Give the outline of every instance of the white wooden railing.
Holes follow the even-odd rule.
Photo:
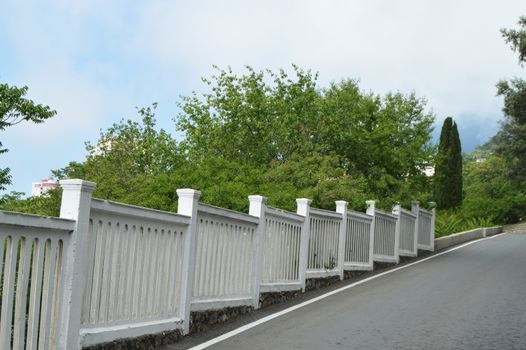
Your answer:
[[[96,184],[80,180],[64,180],[60,218],[49,218],[0,211],[0,349],[73,349],[120,339],[178,330],[187,334],[190,324],[190,312],[247,305],[258,308],[260,293],[304,290],[307,278],[334,277],[343,278],[345,270],[372,270],[374,261],[397,262],[399,254],[414,256],[418,249],[433,249],[434,211],[427,211],[413,204],[412,213],[397,206],[391,215],[376,209],[373,201],[368,201],[367,214],[349,210],[345,201],[336,201],[336,212],[312,208],[310,199],[297,199],[297,213],[267,207],[265,197],[249,196],[250,208],[247,214],[199,203],[200,192],[189,189],[176,190],[179,197],[177,214],[91,198]]]
[[[91,203],[90,225],[87,234],[87,244],[86,271],[84,285],[85,290],[82,310],[81,333],[84,338],[84,344],[119,338],[131,325],[144,326],[144,322],[155,322],[158,326],[164,322],[169,324],[182,322],[183,316],[180,312],[182,276],[183,242],[191,219],[185,216],[106,201],[93,199]],[[143,331],[149,331],[147,326]]]
[[[340,274],[340,267],[338,263],[340,226],[342,221],[342,215],[338,213],[324,210],[311,208],[309,217],[310,221],[310,228],[308,252],[307,277],[324,277]]]
[[[400,227],[399,250],[399,255],[402,256],[414,257],[417,256],[417,241],[418,227],[417,214],[407,210],[403,209],[400,205],[396,205],[393,209],[393,214],[398,216],[399,225]]]
[[[435,220],[435,210],[433,201],[429,206],[433,208],[429,211],[424,209],[420,207],[418,202],[413,202],[413,212],[417,213],[418,217],[417,222],[418,220],[418,249],[433,251],[434,249],[434,242]]]
[[[344,264],[344,268],[347,270],[373,270],[373,264],[374,230],[374,217],[366,214],[354,211],[347,211],[347,222],[345,235]]]
[[[0,349],[52,349],[57,348],[58,333],[61,326],[59,315],[60,302],[63,297],[63,267],[68,263],[64,247],[70,243],[70,236],[75,227],[75,222],[68,220],[42,217],[6,212],[0,212],[0,291],[1,295],[0,304],[1,309],[0,326]]]
[[[375,201],[367,201],[368,207],[366,212],[370,215],[374,215],[374,237],[373,260],[378,262],[399,263],[399,240],[400,228],[398,218],[396,215],[379,210],[375,208]]]
[[[192,310],[216,309],[229,306],[252,305],[255,285],[252,277],[255,273],[255,254],[259,220],[253,216],[233,211],[207,205],[199,205],[198,214],[197,250],[196,255]]]
[[[305,219],[300,215],[282,210],[268,207],[265,212],[265,233],[263,247],[262,276],[261,281],[261,292],[267,292],[293,290],[302,288],[302,283],[300,279],[299,267],[301,247],[302,230]]]

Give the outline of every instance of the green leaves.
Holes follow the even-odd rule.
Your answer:
[[[248,164],[261,165],[277,160],[282,162],[292,154],[299,151],[308,152],[315,136],[318,94],[315,89],[317,77],[296,67],[294,71],[295,76],[291,79],[283,70],[276,73],[269,71],[258,72],[247,66],[247,74],[240,76],[235,75],[231,70],[221,70],[216,67],[218,73],[209,80],[205,79],[205,83],[211,87],[211,92],[182,98],[179,104],[182,111],[175,120],[177,128],[185,133],[183,145],[192,159],[204,159],[215,156]]]
[[[24,120],[33,122],[34,123],[40,123],[52,117],[56,114],[56,111],[50,109],[50,107],[35,103],[31,100],[24,98],[28,89],[25,85],[23,88],[11,87],[6,84],[0,84],[0,130],[4,130],[5,128],[16,124]]]
[[[179,144],[165,130],[156,130],[155,105],[137,110],[141,121],[123,120],[101,133],[97,144],[87,143],[87,160],[82,163],[72,162],[65,167],[53,172],[57,178],[74,177],[97,182],[94,196],[170,211],[176,209],[176,188],[193,188],[202,190],[202,202],[242,211],[248,210],[247,195],[260,194],[269,197],[269,205],[295,211],[297,197],[312,197],[314,206],[333,210],[336,200],[348,200],[351,208],[363,210],[367,199],[381,199],[380,207],[388,207],[393,203],[404,199],[409,201],[426,193],[428,181],[422,171],[431,161],[434,150],[430,142],[434,116],[426,111],[426,102],[412,94],[393,93],[382,96],[362,92],[356,80],[345,80],[323,89],[317,85],[317,74],[293,65],[292,72],[247,69],[242,75],[218,68],[214,76],[204,80],[206,92],[180,98],[180,112],[175,121],[177,129],[185,134]]]
[[[483,160],[476,162],[470,162],[466,164],[464,175],[465,182],[464,191],[465,197],[462,210],[467,217],[491,217],[495,223],[513,223],[524,217],[526,210],[526,195],[523,190],[525,183],[518,186],[509,181],[507,174],[508,168],[508,164],[506,160],[499,156],[491,155]]]
[[[274,192],[272,184],[262,186],[278,198],[281,204],[292,196],[294,192],[309,193],[318,205],[332,207],[323,191],[344,193],[343,187],[353,183],[374,198],[392,198],[387,202],[394,202],[396,197],[425,190],[428,181],[422,171],[431,161],[434,151],[430,141],[434,115],[425,112],[425,101],[414,96],[395,93],[383,97],[361,92],[356,80],[345,80],[324,89],[317,87],[317,75],[294,66],[291,76],[282,70],[276,73],[269,71],[256,71],[247,66],[247,74],[239,76],[228,70],[217,69],[218,73],[210,79],[204,79],[211,92],[182,98],[180,105],[182,111],[176,119],[177,128],[186,134],[182,143],[189,160],[194,163],[205,164],[208,159],[216,157],[261,169],[267,181],[280,183],[276,188],[290,188],[290,195]],[[319,166],[330,162],[330,167]],[[357,198],[365,197],[363,192]]]
[[[98,142],[94,145],[86,143],[87,159],[84,163],[71,162],[67,167],[53,171],[54,176],[61,178],[80,178],[98,183],[94,195],[102,198],[136,203],[128,198],[137,198],[138,193],[143,193],[147,185],[158,175],[168,173],[181,165],[183,157],[175,140],[164,130],[156,131],[155,111],[156,103],[150,107],[138,109],[138,114],[142,121],[137,122],[130,119],[121,121],[100,134]]]
[[[462,203],[462,162],[461,145],[457,125],[450,116],[444,121],[440,137],[440,142],[436,159],[435,173],[434,178],[434,197],[439,208],[446,209],[458,208]]]
[[[513,51],[519,53],[519,63],[522,65],[526,60],[526,16],[520,16],[518,23],[521,29],[501,29],[501,33],[505,40],[511,47]]]
[[[35,123],[40,123],[54,116],[56,112],[50,109],[50,107],[35,103],[31,100],[24,98],[28,89],[27,87],[18,88],[15,86],[11,87],[6,84],[0,84],[0,131],[4,130],[8,127],[15,125],[23,121],[29,121]],[[0,190],[5,190],[5,185],[11,184],[11,177],[9,174],[9,168],[0,169]],[[0,154],[7,152],[7,150],[2,148],[2,144],[0,141]]]

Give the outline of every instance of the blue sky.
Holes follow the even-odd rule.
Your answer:
[[[467,149],[487,140],[498,129],[498,120],[502,118],[501,99],[495,97],[495,83],[500,79],[525,74],[517,64],[517,59],[499,35],[499,28],[515,26],[519,16],[526,13],[526,2],[519,0],[485,1],[417,0],[377,1],[334,0],[320,1],[132,1],[47,1],[3,0],[0,15],[0,81],[30,87],[29,97],[57,110],[58,116],[41,125],[20,124],[1,133],[1,142],[11,151],[0,158],[0,167],[10,166],[14,182],[7,190],[30,192],[32,182],[50,175],[50,170],[62,167],[72,160],[83,161],[85,141],[96,141],[99,131],[124,118],[134,118],[135,107],[158,102],[158,125],[175,133],[172,118],[176,115],[179,96],[204,89],[199,77],[210,75],[214,64],[241,72],[245,64],[258,68],[288,68],[293,63],[319,72],[322,87],[343,78],[359,78],[363,89],[383,93],[390,91],[414,92],[426,98],[439,123],[449,114],[458,121],[463,142]]]

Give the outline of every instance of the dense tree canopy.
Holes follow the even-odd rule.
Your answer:
[[[94,145],[88,142],[86,146],[87,157],[83,163],[71,162],[64,168],[53,171],[53,175],[58,178],[80,178],[92,181],[97,183],[95,195],[104,198],[120,200],[129,196],[133,193],[141,193],[150,180],[160,174],[167,173],[180,165],[181,161],[177,144],[170,134],[163,130],[157,131],[156,127],[155,113],[156,103],[151,107],[138,109],[138,115],[141,121],[124,120],[111,126],[108,130],[101,132],[98,142]]]
[[[175,119],[176,128],[185,135],[178,144],[165,130],[156,131],[154,114],[155,106],[139,110],[140,122],[122,121],[101,134],[96,145],[87,144],[87,160],[81,163],[73,162],[53,174],[58,177],[78,177],[98,183],[95,196],[172,211],[176,204],[176,188],[195,187],[203,192],[202,201],[232,209],[247,210],[247,195],[257,193],[267,196],[271,205],[291,210],[295,209],[295,197],[311,197],[316,207],[333,208],[335,199],[348,200],[354,208],[363,209],[366,198],[382,199],[386,207],[397,201],[427,196],[427,179],[421,170],[432,161],[434,149],[431,144],[433,116],[425,111],[425,101],[412,94],[391,93],[384,96],[361,92],[355,80],[345,80],[323,89],[318,86],[316,74],[294,67],[292,76],[285,72],[257,71],[247,67],[246,74],[239,76],[228,70],[218,70],[215,76],[204,80],[210,92],[183,97],[180,102],[180,112]]]
[[[434,151],[431,142],[433,116],[425,111],[425,101],[414,96],[397,93],[388,94],[384,97],[360,91],[357,81],[346,80],[333,84],[327,89],[317,87],[317,76],[295,66],[292,77],[285,72],[255,71],[249,67],[246,75],[238,76],[228,70],[218,70],[218,74],[206,81],[212,92],[183,98],[180,104],[181,112],[176,119],[177,127],[186,134],[183,144],[188,158],[195,164],[214,157],[253,166],[273,176],[282,169],[294,168],[293,164],[306,163],[310,159],[317,159],[303,171],[297,170],[305,187],[298,183],[293,184],[298,189],[303,188],[317,197],[318,191],[323,197],[322,189],[325,182],[344,179],[368,188],[368,195],[377,198],[399,199],[409,191],[422,191],[427,180],[421,170],[432,161]],[[323,174],[316,168],[316,164],[331,164]],[[295,174],[290,172],[287,181],[295,182]],[[330,203],[319,203],[323,206]]]
[[[505,114],[505,119],[502,124],[501,129],[497,136],[497,152],[508,162],[509,178],[515,182],[520,182],[526,180],[526,81],[521,78],[515,78],[508,81],[502,80],[497,85],[497,94],[504,97],[504,105],[503,110]],[[526,17],[521,17],[519,21],[519,29],[504,29],[501,31],[504,38],[511,46],[512,50],[518,53],[519,57],[519,64],[522,66],[526,61]]]

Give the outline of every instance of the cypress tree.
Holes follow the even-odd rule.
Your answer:
[[[452,199],[451,201],[453,209],[461,206],[463,197],[463,181],[462,156],[461,143],[458,131],[457,125],[454,121],[453,125],[451,138],[452,142],[452,153],[451,151],[452,161],[451,195]]]
[[[442,127],[439,146],[435,164],[434,187],[434,195],[438,207],[442,209],[447,209],[459,207],[462,202],[462,164],[461,145],[457,125],[450,116],[445,119]]]

